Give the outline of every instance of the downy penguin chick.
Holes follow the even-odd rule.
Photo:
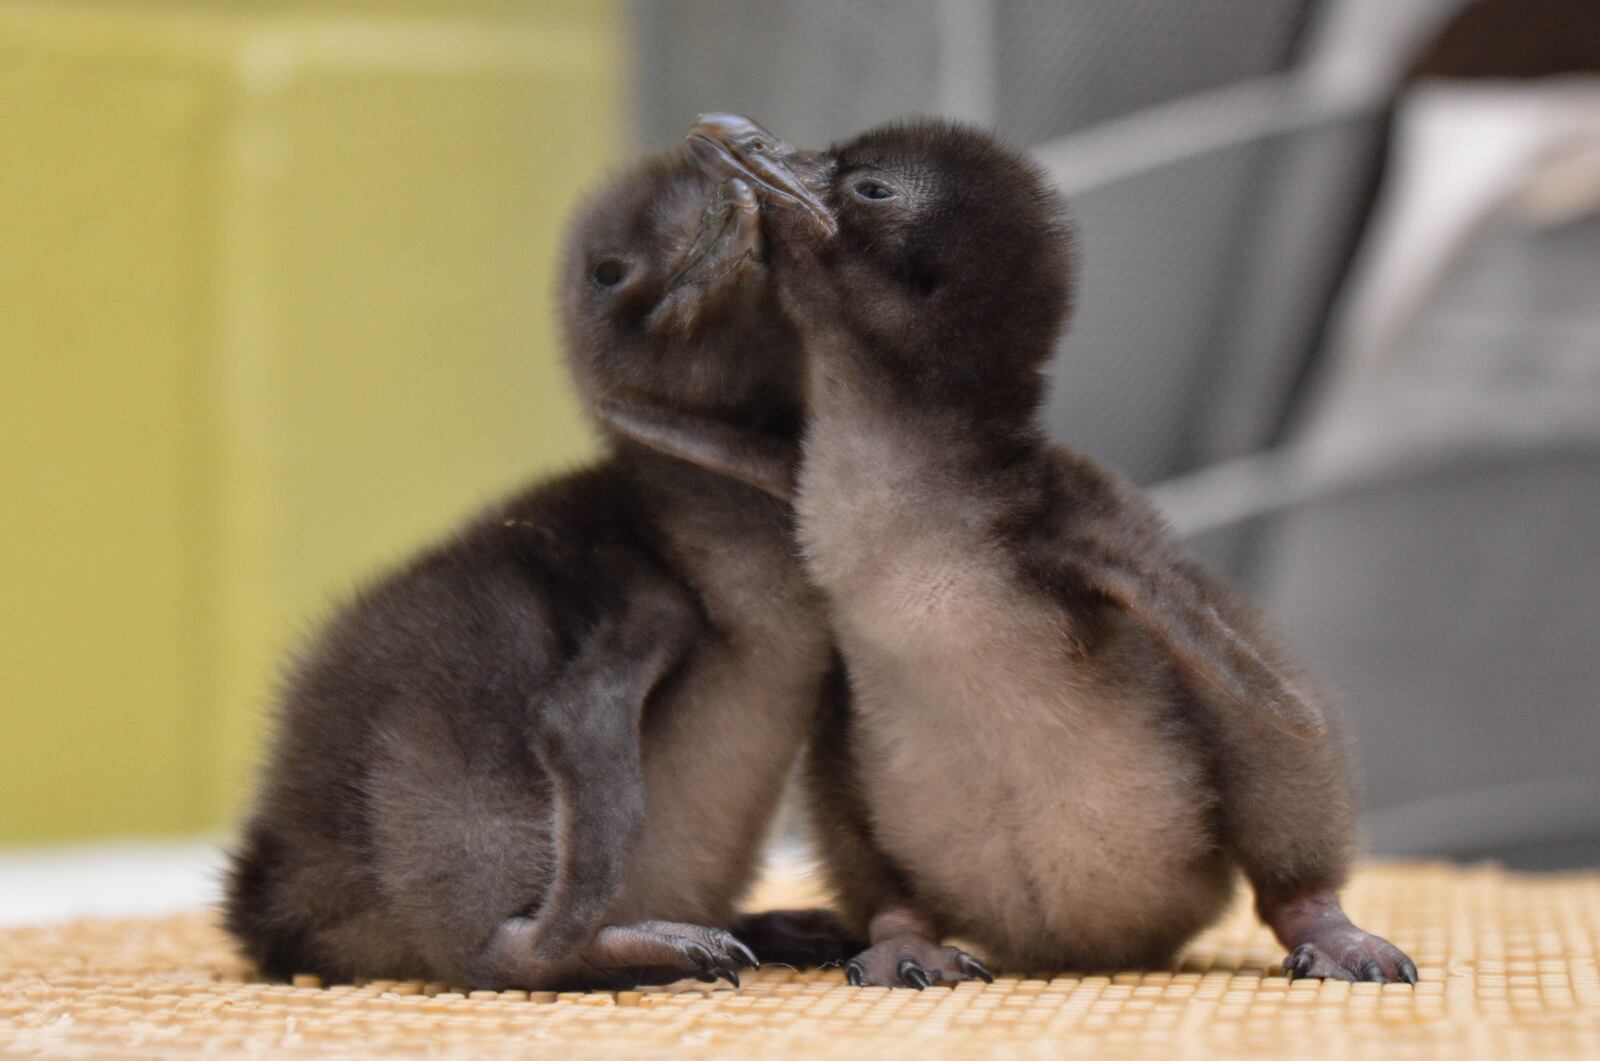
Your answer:
[[[691,134],[710,170],[781,189],[766,205],[770,257],[782,301],[801,334],[808,363],[806,428],[795,505],[807,571],[826,596],[853,693],[823,717],[808,769],[822,852],[848,918],[873,944],[846,967],[853,982],[913,986],[986,974],[965,954],[938,941],[954,934],[1013,969],[1161,966],[1227,906],[1239,868],[1253,885],[1259,912],[1288,950],[1288,975],[1416,982],[1416,967],[1397,947],[1352,925],[1336,899],[1352,858],[1353,810],[1343,744],[1331,712],[1236,593],[1201,569],[1145,502],[1106,469],[1048,442],[1037,423],[1043,369],[1067,310],[1071,268],[1059,197],[1032,166],[980,132],[943,124],[890,125],[834,147],[805,175],[751,154],[752,122],[725,115],[704,117]],[[785,203],[802,190],[817,196],[838,222],[832,240]]]
[[[568,353],[584,399],[598,413],[612,453],[592,466],[516,493],[360,594],[312,640],[288,678],[259,794],[227,879],[226,924],[246,954],[271,976],[426,978],[479,988],[549,988],[727,977],[757,960],[726,928],[747,934],[764,958],[797,963],[846,957],[836,919],[823,910],[734,919],[735,904],[750,881],[782,783],[831,684],[834,653],[819,603],[796,561],[790,507],[768,495],[785,492],[800,413],[798,342],[770,301],[755,202],[747,185],[711,178],[683,151],[638,165],[594,196],[570,228],[559,294]],[[704,452],[728,431],[766,456],[760,490],[740,481],[749,466],[735,449],[713,472],[656,451]]]

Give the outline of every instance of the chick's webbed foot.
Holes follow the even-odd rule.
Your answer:
[[[622,987],[666,983],[687,977],[710,983],[722,979],[739,988],[741,968],[756,968],[760,964],[755,954],[729,932],[704,926],[662,921],[650,921],[602,927],[586,946],[580,958],[593,975],[594,986]]]
[[[1331,890],[1313,891],[1285,900],[1261,903],[1261,913],[1290,952],[1281,966],[1288,979],[1321,978],[1358,981],[1418,983],[1416,964],[1402,951],[1387,940],[1362,930],[1348,919]]]
[[[939,945],[919,935],[907,934],[888,938],[862,951],[844,965],[847,982],[857,986],[911,987],[920,990],[937,983],[952,983],[974,979],[993,982],[993,975],[980,961],[958,948]]]
[[[1359,981],[1418,983],[1417,967],[1406,954],[1386,940],[1350,925],[1317,933],[1314,938],[1296,946],[1282,964],[1284,975],[1290,979],[1319,978]]]
[[[815,908],[796,910],[775,910],[741,916],[730,927],[732,933],[751,948],[762,962],[789,965],[799,968],[841,963],[867,946],[867,942],[849,932],[840,918],[831,909]]]

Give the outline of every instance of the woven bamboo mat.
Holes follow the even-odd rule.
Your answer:
[[[329,988],[253,983],[206,912],[143,921],[84,921],[0,932],[0,1050],[12,1055],[358,1057],[381,1055],[486,1057],[510,1054],[594,1056],[1055,1056],[1068,1052],[1178,1056],[1297,1056],[1600,1057],[1600,874],[1518,877],[1488,866],[1386,865],[1367,869],[1347,892],[1347,905],[1360,923],[1401,943],[1416,959],[1423,981],[1416,986],[1284,981],[1275,968],[1281,952],[1243,906],[1195,943],[1175,969],[1098,976],[1064,973],[1004,976],[993,983],[916,991],[850,988],[837,970],[802,972],[770,967],[748,975],[741,991],[689,982],[645,991],[583,994],[461,993],[441,984],[380,982]],[[777,880],[760,889],[758,905],[789,905],[816,900],[803,880]]]

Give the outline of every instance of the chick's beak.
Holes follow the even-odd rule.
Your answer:
[[[759,208],[754,190],[743,180],[731,178],[722,183],[703,215],[694,242],[685,250],[666,281],[661,300],[645,320],[648,333],[654,336],[684,336],[693,332],[706,313],[725,300],[748,265],[759,257],[761,246]]]
[[[735,114],[714,113],[700,115],[690,130],[687,138],[690,148],[705,169],[717,176],[742,179],[750,183],[763,198],[802,210],[821,238],[831,238],[837,231],[837,222],[806,180],[801,170],[815,168],[816,158],[801,153],[774,137],[751,119]]]

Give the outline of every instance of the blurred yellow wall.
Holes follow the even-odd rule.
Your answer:
[[[5,559],[0,621],[0,841],[217,826],[236,813],[256,757],[277,661],[339,593],[510,484],[581,458],[591,446],[559,362],[552,307],[553,267],[562,218],[579,190],[620,153],[625,131],[620,16],[613,2],[83,3],[5,0],[0,7],[0,541]]]

